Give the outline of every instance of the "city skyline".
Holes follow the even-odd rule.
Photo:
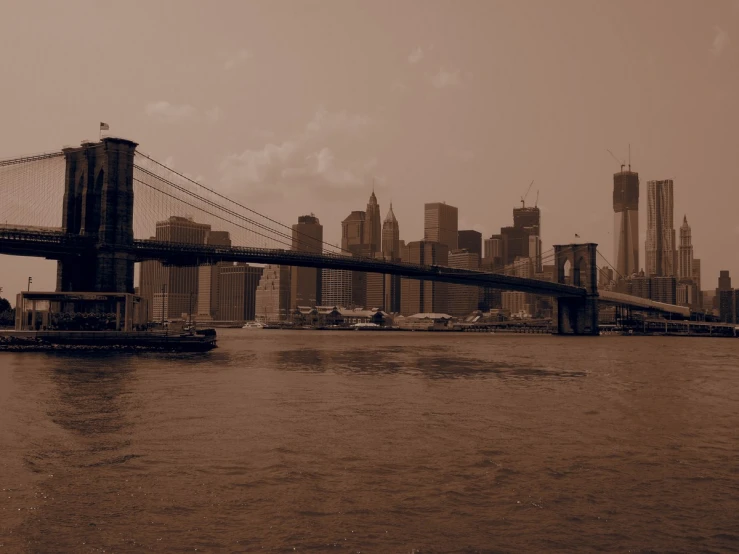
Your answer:
[[[581,237],[598,243],[614,264],[611,202],[611,175],[619,169],[606,150],[624,159],[631,143],[631,162],[643,180],[673,178],[676,185],[675,214],[689,213],[696,253],[702,260],[703,281],[710,283],[722,268],[739,275],[739,260],[731,256],[739,231],[732,207],[739,201],[739,165],[730,148],[739,110],[733,100],[739,93],[736,42],[714,44],[717,25],[731,38],[739,34],[739,17],[731,2],[717,2],[697,12],[691,2],[564,2],[556,9],[540,2],[545,18],[532,18],[529,9],[516,2],[470,2],[465,11],[438,4],[426,11],[427,26],[411,25],[422,4],[409,2],[390,11],[382,2],[362,7],[327,0],[289,20],[285,3],[276,2],[261,11],[248,4],[224,3],[218,14],[190,2],[177,4],[181,30],[198,38],[185,48],[173,50],[174,32],[162,25],[141,29],[142,40],[129,45],[126,39],[135,20],[133,12],[118,13],[108,6],[74,10],[51,6],[40,14],[25,4],[12,5],[0,26],[7,39],[30,46],[4,58],[8,85],[0,95],[6,106],[7,134],[0,138],[2,155],[49,150],[97,136],[99,120],[110,123],[110,133],[130,137],[174,167],[271,214],[284,213],[279,219],[289,225],[310,210],[326,222],[326,241],[337,244],[340,238],[330,214],[346,214],[371,192],[373,175],[383,214],[391,200],[407,241],[421,239],[424,215],[417,208],[417,196],[428,202],[444,200],[460,208],[459,229],[479,229],[485,238],[510,221],[510,212],[533,178],[546,224],[543,249]],[[6,291],[23,289],[30,274],[37,289],[53,289],[50,261],[3,259],[1,278]],[[107,43],[105,53],[93,53],[87,68],[63,71],[68,64],[59,43],[75,49],[79,41],[60,32],[72,19],[92,30],[88,40]],[[340,36],[321,42],[315,37],[327,35],[327,13],[349,22]],[[218,35],[198,37],[200,24],[218,25]],[[646,209],[639,214],[640,250],[645,245]],[[149,10],[151,21],[165,20],[164,3]],[[31,35],[22,35],[13,20],[33,22]],[[342,55],[333,66],[324,64],[340,43]],[[284,29],[285,41],[275,45],[273,29]],[[671,29],[659,25],[667,10],[671,15]],[[375,39],[380,30],[391,39],[380,45]],[[53,76],[58,87],[41,86]],[[467,31],[452,38],[450,27]],[[193,79],[206,84],[193,89]]]

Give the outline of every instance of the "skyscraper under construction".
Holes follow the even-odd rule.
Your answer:
[[[626,278],[639,271],[639,229],[638,218],[639,196],[639,177],[637,172],[631,171],[629,166],[629,170],[623,170],[613,175],[613,184],[614,234],[614,260],[618,274],[616,277]]]

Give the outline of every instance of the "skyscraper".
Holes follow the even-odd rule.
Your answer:
[[[313,307],[321,303],[321,273],[317,268],[303,267],[291,267],[291,309],[300,306],[306,306]],[[323,253],[323,228],[318,218],[311,214],[298,217],[298,223],[292,226],[292,250],[309,253]]]
[[[255,319],[264,323],[284,321],[290,316],[290,298],[291,288],[290,283],[291,271],[289,266],[267,265],[264,269],[255,293]]]
[[[494,235],[484,241],[484,251],[483,260],[486,270],[491,270],[503,267],[504,261],[504,240],[502,234]]]
[[[392,202],[382,226],[382,252],[386,259],[396,260],[400,258],[399,233],[399,225],[392,208]]]
[[[614,241],[614,256],[616,265],[617,277],[627,278],[639,271],[639,229],[638,218],[639,192],[639,173],[629,170],[617,172],[613,176]]]
[[[369,251],[371,256],[381,251],[381,221],[380,208],[373,190],[367,205],[365,219],[365,228],[364,237],[366,242],[369,246]]]
[[[473,230],[460,230],[458,233],[458,249],[465,249],[478,255],[478,262],[482,257],[482,235],[480,232]]]
[[[465,316],[478,309],[482,294],[481,287],[458,284],[448,284],[448,314],[455,316]],[[479,269],[480,263],[479,253],[465,249],[458,249],[450,252],[448,256],[448,263],[449,267],[457,269],[466,269],[475,270]],[[478,232],[478,240],[482,237]]]
[[[327,269],[321,269],[322,275],[322,281],[321,304],[325,306],[338,307],[351,307],[352,303],[352,272],[347,270]]]
[[[224,321],[250,321],[255,319],[256,293],[264,268],[240,263],[238,264],[219,264],[219,298],[218,319]]]
[[[368,273],[366,284],[367,288],[366,307],[371,308],[378,308],[388,312],[396,312],[400,310],[400,277],[396,275],[387,275],[375,273]],[[401,257],[401,251],[399,235],[399,226],[391,205],[382,226],[382,254],[376,254],[376,258],[392,261],[398,261]]]
[[[693,280],[693,250],[691,234],[691,229],[687,221],[687,217],[684,215],[684,221],[680,228],[680,240],[678,260],[679,265],[678,270],[678,280],[681,281]]]
[[[514,208],[513,213],[514,227],[521,229],[528,228],[532,229],[532,234],[541,235],[541,217],[540,208],[536,207],[530,207]]]
[[[401,278],[401,313],[406,316],[418,313],[445,313],[447,309],[447,283]],[[420,265],[438,265],[447,266],[449,248],[444,243],[425,241],[415,241],[409,243],[403,248],[402,261]]]
[[[196,314],[199,288],[199,266],[178,267],[174,266],[166,266],[157,261],[151,260],[140,263],[140,284],[141,296],[148,301],[148,320],[179,319],[184,314]],[[210,225],[197,223],[190,217],[171,216],[166,220],[157,222],[154,240],[162,242],[189,244],[205,244],[211,230]]]
[[[539,253],[541,248],[540,242],[541,230],[541,213],[538,207],[513,208],[514,225],[501,228],[500,236],[502,240],[503,263],[507,265],[513,263],[516,258],[521,257],[530,257],[536,259],[538,249]],[[538,242],[529,240],[533,236],[539,237]]]
[[[446,245],[449,250],[457,249],[458,241],[458,208],[444,203],[425,203],[424,231],[424,241],[429,242],[436,242]]]
[[[675,232],[673,222],[673,180],[653,180],[647,182],[647,211],[646,268],[647,275],[651,277],[660,276],[675,276],[674,262],[675,258]]]
[[[231,265],[223,263],[215,264],[204,264],[198,267],[198,290],[197,313],[199,319],[218,319],[219,291],[220,284],[219,279],[219,267],[225,265]],[[231,242],[229,233],[225,231],[210,231],[206,238],[206,244],[218,246],[231,246]]]
[[[342,249],[350,253],[354,256],[373,257],[382,251],[382,231],[379,205],[373,191],[367,205],[367,211],[352,211],[342,222]],[[356,307],[365,307],[367,302],[367,284],[368,274],[364,272],[352,272],[352,305]]]

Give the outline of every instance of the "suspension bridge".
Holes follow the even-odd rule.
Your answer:
[[[58,261],[57,292],[133,292],[134,263],[155,259],[165,264],[187,266],[231,261],[347,270],[397,275],[407,278],[477,286],[549,296],[556,300],[558,332],[565,334],[598,334],[598,301],[660,312],[686,315],[683,308],[598,290],[597,257],[601,256],[594,243],[558,245],[542,256],[542,263],[552,263],[555,268],[554,282],[506,275],[496,271],[477,271],[387,261],[349,255],[338,246],[302,235],[287,225],[215,190],[139,151],[134,141],[111,137],[55,152],[0,160],[0,254],[41,257]],[[187,217],[230,234],[232,246],[175,243],[156,239],[156,224],[173,216]]]

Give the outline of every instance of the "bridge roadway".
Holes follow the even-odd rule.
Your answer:
[[[136,261],[157,260],[170,265],[194,265],[227,261],[326,268],[391,274],[411,278],[512,290],[557,297],[583,297],[587,294],[584,288],[537,280],[469,270],[456,269],[439,266],[427,266],[343,256],[334,254],[315,254],[279,249],[269,249],[178,244],[148,240],[137,240],[126,251],[134,256]],[[68,254],[82,254],[98,247],[93,240],[75,235],[69,235],[57,228],[25,227],[0,225],[0,254],[4,254],[58,259]],[[599,291],[599,302],[677,315],[690,318],[690,308],[662,303],[629,295],[607,291]]]
[[[603,303],[627,306],[637,309],[642,309],[677,315],[689,318],[691,314],[690,307],[673,305],[659,302],[630,295],[608,291],[599,291],[599,302]]]
[[[131,254],[136,261],[157,260],[169,265],[195,265],[220,262],[241,262],[311,267],[389,274],[411,278],[487,287],[565,298],[581,298],[587,295],[585,288],[545,281],[476,271],[436,266],[427,266],[329,254],[314,254],[290,250],[181,244],[148,240],[135,240],[131,246],[124,248],[116,246],[116,252]],[[59,259],[65,256],[88,253],[92,250],[105,251],[105,247],[96,244],[92,238],[67,234],[58,229],[10,227],[0,225],[0,254],[39,257]]]

